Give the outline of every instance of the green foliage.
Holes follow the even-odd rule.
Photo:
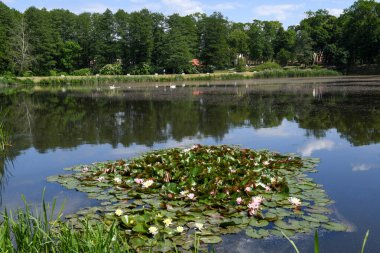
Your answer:
[[[121,64],[107,64],[100,69],[99,73],[103,75],[121,75],[122,73],[122,68]]]
[[[141,63],[143,64],[136,65],[132,67],[129,69],[129,73],[133,75],[147,75],[152,74],[153,70],[153,68],[147,63]]]
[[[303,174],[314,170],[317,160],[284,155],[267,151],[257,151],[226,146],[206,146],[196,145],[187,149],[173,149],[154,151],[128,161],[123,160],[69,168],[76,173],[49,177],[47,181],[60,183],[67,188],[86,192],[90,198],[106,201],[107,205],[89,208],[67,217],[74,228],[81,228],[77,221],[84,217],[92,217],[91,222],[98,223],[103,221],[107,224],[116,224],[120,230],[128,231],[128,243],[135,251],[159,248],[164,245],[170,249],[176,245],[187,251],[191,245],[184,245],[195,232],[199,231],[200,241],[206,243],[219,243],[221,234],[237,233],[245,228],[248,236],[255,238],[262,238],[279,234],[282,229],[288,234],[299,232],[308,232],[312,229],[322,226],[327,229],[335,231],[345,231],[345,226],[331,221],[324,213],[330,212],[326,207],[330,202],[322,189]],[[139,243],[140,239],[145,240],[144,244]],[[145,208],[141,209],[142,204]]]
[[[38,253],[43,252],[54,252],[58,253],[71,252],[92,252],[96,253],[113,252],[128,252],[129,248],[124,237],[117,231],[115,226],[111,225],[89,223],[86,219],[79,221],[81,225],[81,230],[75,230],[67,224],[61,221],[62,214],[64,205],[56,215],[56,201],[54,200],[51,206],[43,200],[40,211],[36,208],[32,211],[23,197],[25,204],[25,208],[12,212],[5,212],[1,214],[2,221],[0,225],[0,248],[1,252],[15,253],[20,252]]]
[[[276,57],[276,59],[281,66],[286,66],[291,59],[291,53],[288,51],[282,48],[278,53]]]
[[[308,67],[313,64],[335,66],[340,69],[363,64],[380,64],[380,3],[373,0],[358,0],[339,17],[332,16],[326,9],[308,13],[298,26],[291,26],[285,29],[280,22],[255,20],[250,23],[239,23],[229,22],[220,12],[209,15],[199,13],[182,17],[176,14],[166,17],[160,13],[153,13],[146,9],[130,13],[120,10],[115,13],[107,9],[104,13],[83,13],[78,15],[66,10],[56,9],[50,11],[33,7],[29,8],[22,13],[8,7],[1,1],[0,6],[0,75],[8,71],[19,76],[28,71],[32,71],[36,75],[49,75],[50,70],[69,73],[82,68],[90,68],[93,73],[99,72],[100,68],[108,64],[121,63],[124,72],[146,73],[162,72],[164,68],[169,73],[190,73],[203,72],[202,68],[196,69],[191,66],[190,60],[194,58],[201,59],[203,65],[223,69],[234,67],[239,57],[243,56],[246,61],[257,64],[275,60],[284,66],[291,63]],[[147,63],[151,68],[147,70],[141,67]]]
[[[91,69],[87,68],[82,68],[84,69],[75,70],[72,72],[71,73],[72,76],[90,76],[92,74]]]
[[[272,62],[267,62],[265,63],[264,63],[254,67],[254,70],[257,71],[271,70],[278,69],[282,69],[282,68],[278,63]]]

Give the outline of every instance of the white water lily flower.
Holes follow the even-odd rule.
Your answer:
[[[165,225],[165,227],[169,227],[172,223],[172,219],[170,218],[166,218],[168,219],[163,220],[163,222]]]
[[[195,226],[198,230],[202,230],[204,225],[205,224],[199,223],[195,223]]]
[[[185,229],[181,226],[178,226],[176,229],[176,230],[178,233],[182,233],[184,230]]]
[[[242,199],[243,198],[239,197],[236,199],[236,202],[239,206],[242,202]]]
[[[104,176],[100,176],[97,180],[99,182],[101,182],[105,180],[105,177]]]
[[[88,167],[84,167],[83,169],[82,167],[82,172],[84,173],[89,171],[89,168]]]
[[[181,190],[180,195],[185,196],[190,192],[186,190],[183,191],[182,192]]]
[[[118,184],[122,183],[122,179],[119,177],[115,177],[114,180],[114,182]]]
[[[269,161],[264,161],[263,164],[265,166],[269,165]]]
[[[291,204],[295,206],[300,206],[301,204],[301,200],[299,198],[293,197],[289,197],[288,199]]]
[[[121,216],[123,213],[124,212],[120,209],[117,209],[115,212],[115,213],[117,216]]]
[[[148,231],[149,229],[149,233],[153,234],[151,235],[156,235],[158,232],[158,228],[154,226],[150,226],[152,227],[149,227]]]
[[[146,181],[143,183],[142,184],[143,189],[144,188],[148,188],[153,185],[154,181],[152,180],[148,180]]]
[[[194,193],[190,193],[186,196],[191,200],[195,199],[195,194]]]

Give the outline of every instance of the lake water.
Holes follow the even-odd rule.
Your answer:
[[[45,177],[64,173],[63,168],[93,162],[133,157],[149,150],[192,145],[197,143],[210,145],[231,144],[254,149],[268,149],[285,153],[296,153],[321,159],[317,173],[311,175],[317,183],[322,184],[328,195],[335,203],[331,206],[335,217],[349,225],[352,232],[337,233],[321,231],[320,236],[321,252],[359,252],[365,232],[369,229],[370,235],[365,252],[380,252],[380,140],[380,79],[375,77],[360,78],[304,79],[254,82],[248,81],[203,84],[195,83],[178,84],[174,90],[167,84],[160,84],[157,88],[151,83],[148,88],[135,88],[122,85],[113,91],[106,87],[96,87],[85,89],[56,88],[52,91],[37,89],[16,92],[7,88],[0,89],[0,108],[13,135],[13,149],[7,158],[0,161],[1,208],[17,208],[23,205],[21,194],[31,203],[39,203],[44,189],[46,199],[50,201],[55,197],[60,203],[66,198],[66,213],[74,212],[85,206],[94,205],[96,201],[87,199],[85,194],[67,190],[59,185],[47,182]],[[215,246],[217,252],[292,252],[291,245],[284,239],[272,238],[261,240],[248,239],[244,234],[225,237],[223,243]],[[313,235],[297,235],[294,240],[302,252],[313,252]]]

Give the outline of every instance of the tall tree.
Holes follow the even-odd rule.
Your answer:
[[[221,68],[228,66],[230,64],[229,59],[228,36],[228,23],[221,13],[215,12],[208,17],[204,18],[204,30],[202,34],[203,47],[201,53],[202,59],[206,65],[212,65],[216,67]]]
[[[361,63],[369,63],[380,62],[380,3],[373,0],[358,0],[351,7],[346,10],[340,19],[343,31],[341,43],[348,50],[350,55],[349,58],[350,64]]]
[[[11,71],[12,69],[11,70],[12,55],[10,54],[11,50],[12,42],[11,37],[12,39],[12,32],[15,26],[15,19],[11,9],[6,6],[3,2],[0,2],[0,73],[7,71]]]

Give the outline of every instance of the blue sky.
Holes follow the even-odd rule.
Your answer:
[[[108,8],[115,12],[118,9],[123,9],[129,12],[147,8],[152,11],[167,14],[178,13],[184,15],[196,12],[203,12],[209,14],[215,11],[221,11],[229,20],[239,22],[250,22],[254,19],[267,20],[277,20],[281,22],[286,26],[297,24],[305,17],[305,11],[311,10],[314,11],[321,8],[329,10],[331,14],[338,15],[346,8],[353,4],[355,0],[275,0],[271,1],[267,0],[242,0],[238,1],[228,0],[147,0],[75,0],[3,0],[3,2],[9,6],[22,11],[31,6],[50,9],[61,8],[68,9],[73,12],[77,13],[86,12],[102,12]]]

